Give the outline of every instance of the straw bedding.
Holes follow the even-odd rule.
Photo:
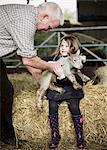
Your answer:
[[[101,67],[100,67],[95,71],[96,79],[100,80],[99,81],[99,84],[107,87],[107,66],[103,66]]]
[[[9,77],[12,82],[14,86],[15,92],[14,96],[13,113],[13,126],[14,124],[16,134],[18,139],[22,140],[22,142],[19,142],[19,146],[18,149],[27,150],[48,150],[48,143],[50,139],[50,131],[48,119],[48,103],[45,96],[44,95],[43,102],[44,109],[43,113],[40,113],[37,108],[36,92],[39,86],[38,85],[36,81],[32,77],[32,76],[27,73],[24,73],[20,74],[10,74]],[[82,99],[80,107],[83,114],[85,118],[84,127],[84,134],[87,147],[87,149],[92,150],[100,150],[107,149],[107,88],[101,84],[93,85],[91,80],[84,87],[85,97]],[[59,119],[59,124],[61,137],[61,141],[59,145],[58,150],[76,150],[76,141],[74,129],[70,114],[67,107],[66,102],[63,102],[60,107],[59,112],[60,116]],[[5,146],[5,150],[9,148],[8,147],[6,148]]]

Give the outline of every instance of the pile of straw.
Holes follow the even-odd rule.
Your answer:
[[[43,104],[44,108],[43,113],[40,113],[37,108],[36,92],[38,88],[38,84],[37,83],[30,75],[26,73],[21,73],[23,74],[14,74],[9,75],[9,77],[12,82],[14,86],[15,92],[14,96],[13,113],[13,122],[18,139],[20,139],[28,142],[23,143],[23,147],[21,144],[21,149],[42,150],[47,150],[48,148],[48,143],[50,139],[50,131],[48,119],[48,102],[44,96],[43,100]],[[81,101],[81,105],[80,103],[81,110],[85,118],[84,127],[84,134],[87,147],[87,149],[92,150],[99,150],[105,148],[107,149],[107,88],[103,87],[103,85],[92,85],[92,82],[88,82],[84,87],[85,96]],[[72,120],[69,112],[67,106],[66,102],[63,102],[60,107],[59,112],[59,124],[61,137],[61,141],[59,145],[58,150],[75,150],[76,148],[76,140],[75,133]]]
[[[99,80],[98,84],[105,86],[107,86],[107,66],[102,66],[104,67],[100,67],[95,71],[96,79],[100,79]]]

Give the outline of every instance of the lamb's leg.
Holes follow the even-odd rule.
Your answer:
[[[82,87],[76,80],[75,75],[71,73],[68,75],[67,74],[68,79],[73,83],[73,87],[76,89],[81,89]]]
[[[55,86],[53,83],[50,83],[49,89],[50,88],[52,90],[54,90],[60,93],[63,93],[65,90],[63,88]]]
[[[52,73],[51,73],[46,70],[47,71],[44,71],[42,75],[39,83],[40,85],[40,87],[37,92],[37,105],[39,110],[42,111],[43,111],[43,107],[42,98],[45,94],[45,91],[49,88],[50,80],[51,82]]]
[[[86,83],[86,82],[90,81],[90,78],[84,74],[79,70],[78,71],[78,75],[81,77],[82,81]]]
[[[43,105],[42,98],[45,94],[45,90],[43,88],[39,88],[41,89],[38,89],[37,94],[37,105],[40,112],[44,111],[43,110]]]

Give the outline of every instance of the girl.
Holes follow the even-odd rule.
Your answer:
[[[49,102],[49,116],[51,131],[51,141],[49,145],[49,148],[53,149],[57,147],[61,138],[59,133],[58,118],[58,112],[59,106],[65,99],[68,105],[68,108],[71,113],[71,114],[73,121],[77,139],[77,145],[78,149],[84,149],[84,145],[83,128],[83,120],[84,120],[79,107],[80,101],[84,96],[83,90],[81,89],[74,90],[72,83],[65,77],[66,78],[60,79],[58,77],[56,83],[54,83],[56,86],[64,88],[65,92],[61,94],[56,91],[48,89],[46,95]],[[57,50],[56,49],[54,60],[58,60],[61,57],[66,57],[75,53],[79,50],[79,43],[78,39],[74,36],[73,35],[71,36],[67,36],[61,39],[60,44]],[[79,84],[83,86],[83,83],[81,78],[76,74],[75,75],[76,79]]]

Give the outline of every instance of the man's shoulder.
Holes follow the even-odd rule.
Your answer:
[[[5,9],[7,11],[11,11],[11,12],[15,10],[16,12],[20,10],[20,11],[24,11],[22,10],[27,11],[25,10],[29,11],[27,10],[31,11],[35,11],[36,7],[32,5],[18,4],[7,4],[3,5],[0,5],[0,7]]]
[[[6,5],[2,5],[3,11],[7,19],[9,18],[10,21],[12,21],[10,22],[14,24],[14,22],[18,22],[22,23],[23,22],[28,22],[28,21],[34,24],[35,24],[36,9],[34,6],[30,5],[16,4],[8,4]],[[31,24],[30,25],[31,27]]]

